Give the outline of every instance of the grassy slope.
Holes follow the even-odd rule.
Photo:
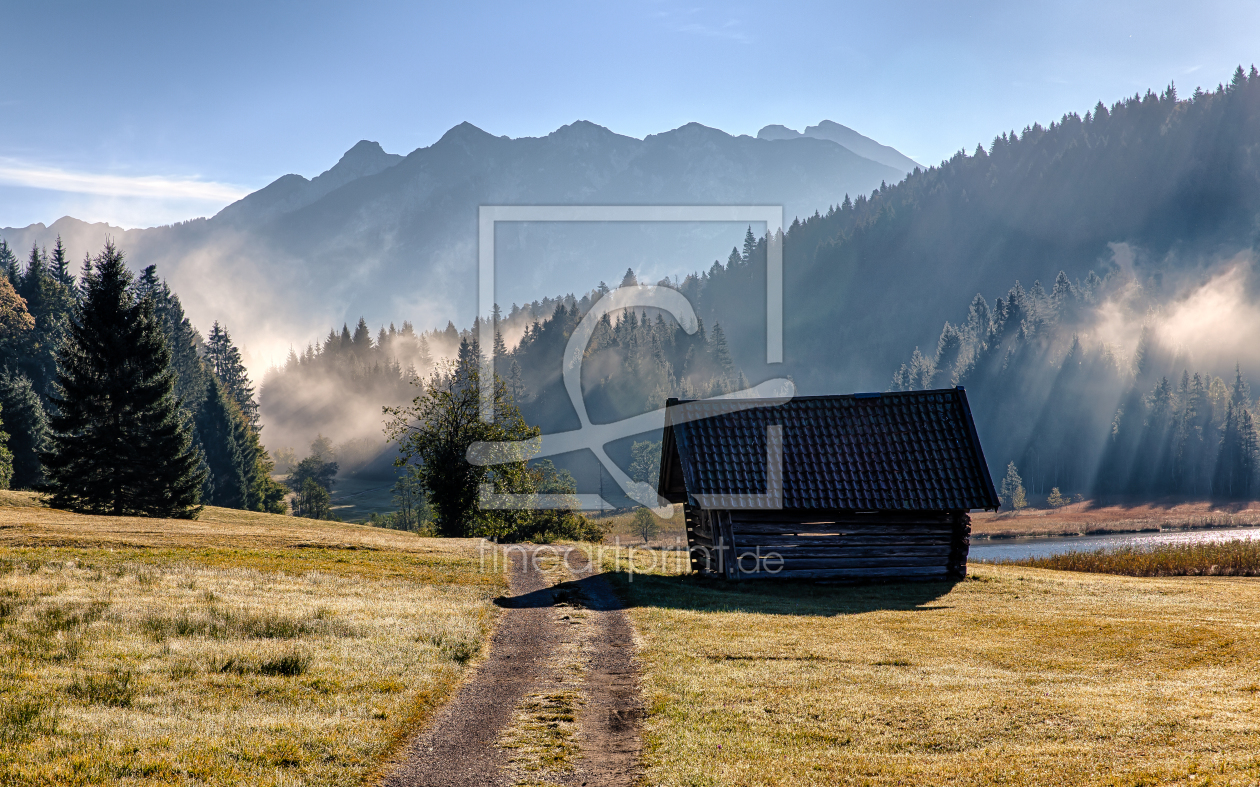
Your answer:
[[[1260,582],[1235,579],[1137,579],[974,565],[972,579],[956,584],[855,587],[749,583],[736,587],[689,577],[615,575],[632,604],[645,672],[647,783],[668,785],[1018,784],[1255,784],[1260,777],[1260,682],[1254,669],[1260,654]]]
[[[88,517],[40,508],[30,494],[0,493],[0,784],[148,783],[267,784],[341,784],[359,782],[374,771],[402,738],[444,701],[479,652],[494,618],[493,598],[505,589],[501,575],[479,572],[474,542],[422,539],[407,533],[210,508],[196,521]]]

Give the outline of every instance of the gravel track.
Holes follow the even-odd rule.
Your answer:
[[[633,663],[633,630],[618,597],[603,578],[594,573],[581,551],[571,550],[566,559],[573,580],[553,589],[544,574],[534,568],[531,549],[511,548],[510,596],[499,600],[506,611],[492,639],[489,656],[446,707],[401,751],[395,767],[381,782],[388,787],[492,787],[516,782],[509,763],[511,754],[498,747],[499,735],[511,723],[516,708],[527,695],[543,691],[557,679],[552,663],[559,644],[578,641],[584,670],[577,737],[581,752],[570,772],[547,780],[552,783],[604,787],[632,785],[638,774],[640,702],[638,682]],[[561,619],[554,607],[557,602],[583,606],[583,632]]]

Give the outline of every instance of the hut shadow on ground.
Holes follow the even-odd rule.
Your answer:
[[[757,579],[734,582],[694,574],[679,576],[633,574],[622,571],[604,573],[515,597],[501,597],[494,603],[507,608],[534,608],[566,603],[585,604],[600,594],[584,592],[593,582],[606,581],[613,586],[624,607],[651,607],[707,612],[730,612],[827,617],[883,611],[943,612],[953,607],[940,601],[954,588],[955,582],[894,582],[853,585],[820,584],[812,582]]]

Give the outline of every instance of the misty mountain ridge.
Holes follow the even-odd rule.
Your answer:
[[[74,254],[97,250],[111,234],[136,269],[153,263],[183,297],[190,316],[199,325],[218,319],[229,324],[240,342],[267,361],[278,361],[289,346],[319,334],[328,325],[365,316],[374,324],[409,318],[419,324],[469,323],[475,312],[477,207],[484,204],[783,204],[786,218],[808,215],[902,177],[903,171],[864,157],[835,142],[811,137],[772,141],[730,134],[695,123],[638,140],[586,121],[577,121],[542,137],[513,139],[490,134],[467,122],[454,126],[432,145],[403,156],[387,153],[376,143],[364,140],[351,148],[336,165],[313,179],[288,174],[220,211],[216,216],[165,227],[125,231],[64,218],[52,225],[0,230],[19,251],[35,243],[50,246],[58,232]],[[663,227],[547,224],[500,227],[497,299],[505,304],[590,287],[631,267],[653,278],[697,269],[742,240],[745,225]]]
[[[847,127],[829,120],[823,120],[818,125],[806,127],[805,132],[799,132],[781,125],[767,125],[758,132],[757,138],[771,141],[796,139],[804,137],[832,141],[861,156],[900,170],[907,176],[916,168],[926,168],[891,147],[879,143]]]
[[[295,174],[285,175],[263,188],[226,207],[215,216],[215,220],[232,222],[240,226],[257,226],[276,216],[302,208],[354,180],[378,173],[402,161],[405,156],[386,153],[377,142],[362,140],[345,153],[335,166],[310,180]]]

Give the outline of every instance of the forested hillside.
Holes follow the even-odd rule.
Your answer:
[[[1077,494],[1100,500],[1207,499],[1222,501],[1250,499],[1258,488],[1259,455],[1253,415],[1257,410],[1241,365],[1221,377],[1214,374],[1212,351],[1222,336],[1188,337],[1168,328],[1208,303],[1219,315],[1192,314],[1194,320],[1250,321],[1240,308],[1242,294],[1226,292],[1236,282],[1237,268],[1225,272],[1199,289],[1199,297],[1165,305],[1135,279],[1121,272],[1101,279],[1091,272],[1083,281],[1072,282],[1061,271],[1049,292],[1037,281],[1027,291],[1018,282],[991,306],[978,294],[956,324],[946,323],[933,352],[915,351],[891,378],[896,391],[965,384],[994,478],[1002,479],[1013,463],[1031,502],[1043,502],[1058,489],[1060,501]]]
[[[380,406],[399,406],[418,393],[411,383],[441,368],[442,361],[455,358],[463,341],[477,346],[477,324],[460,331],[450,323],[445,330],[416,333],[410,323],[378,329],[375,338],[363,318],[352,332],[347,325],[301,353],[291,352],[285,364],[269,371],[260,390],[260,404],[273,446],[295,452],[321,434],[336,442],[344,470],[360,468],[386,450],[380,430]],[[687,335],[673,319],[654,309],[637,309],[602,317],[586,350],[581,374],[588,413],[597,422],[613,421],[662,406],[667,397],[697,398],[730,392],[747,386],[746,377],[735,367],[721,324],[700,324],[695,334]],[[579,321],[610,288],[602,282],[599,288],[578,298],[569,296],[516,306],[499,320],[494,348],[495,367],[528,422],[550,433],[580,426],[562,381],[562,360],[567,343]],[[559,463],[584,480],[593,468],[588,457],[573,457]],[[638,283],[632,271],[627,271],[619,286],[633,286]],[[374,472],[384,478],[393,471],[380,461]],[[750,233],[747,243],[750,253],[756,246]]]
[[[1167,298],[1176,297],[1190,276],[1255,245],[1260,227],[1260,77],[1239,68],[1229,86],[1180,98],[1174,88],[1063,116],[1055,122],[1000,134],[989,144],[870,194],[848,195],[834,210],[793,223],[784,240],[786,367],[806,392],[881,388],[914,346],[932,344],[946,319],[956,319],[955,308],[980,292],[992,299],[1015,281],[1052,280],[1061,269],[1074,281],[1113,268],[1113,244],[1125,244],[1135,271]],[[697,313],[725,325],[735,358],[753,380],[778,372],[764,366],[764,266],[759,263],[731,269],[712,267],[698,293]]]

